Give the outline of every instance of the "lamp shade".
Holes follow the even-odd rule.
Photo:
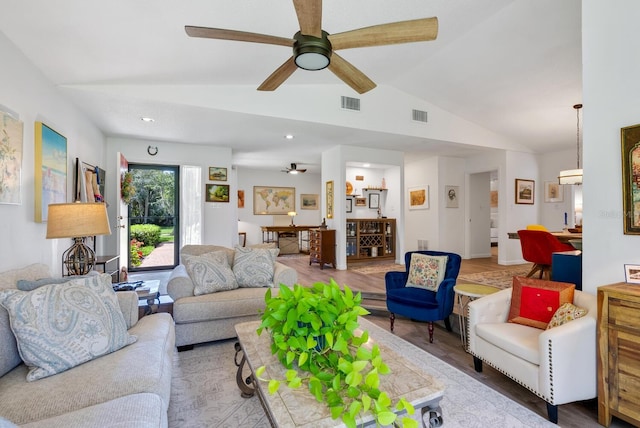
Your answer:
[[[583,169],[574,169],[572,170],[566,170],[560,171],[560,174],[558,178],[559,184],[563,184],[574,185],[582,184],[583,173]]]
[[[66,238],[73,238],[100,235],[109,235],[111,232],[105,203],[61,203],[61,204],[48,204],[47,239]]]

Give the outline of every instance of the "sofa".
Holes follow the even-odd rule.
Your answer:
[[[173,358],[175,350],[175,333],[173,320],[169,314],[161,313],[138,318],[138,297],[134,290],[114,293],[117,304],[114,313],[120,311],[129,337],[135,336],[135,341],[115,351],[38,380],[26,381],[30,370],[22,361],[10,323],[8,311],[0,305],[0,408],[0,426],[20,426],[32,428],[104,427],[167,427],[167,412],[170,396]],[[49,268],[42,264],[34,264],[24,268],[0,273],[0,290],[15,289],[19,280],[34,281],[51,277]],[[100,280],[106,283],[107,293],[111,293],[111,277],[102,273]],[[77,281],[73,276],[65,279]],[[67,286],[72,283],[61,284]]]
[[[194,294],[196,287],[185,266],[185,258],[192,256],[202,256],[222,251],[226,256],[228,267],[233,267],[236,251],[269,250],[277,255],[277,249],[269,245],[234,249],[213,245],[186,245],[181,248],[181,264],[175,267],[168,280],[167,291],[174,301],[173,311],[176,333],[176,344],[179,351],[188,350],[195,344],[236,337],[235,324],[243,322],[258,320],[265,307],[264,295],[268,287],[241,287],[198,295]],[[297,280],[297,271],[275,260],[273,264],[273,277],[269,285],[270,287],[282,284],[292,286]]]
[[[573,304],[581,310],[581,318],[573,319],[572,315],[566,317],[566,323],[547,329],[530,326],[508,321],[512,298],[512,287],[470,302],[468,306],[468,339],[469,351],[473,356],[476,371],[481,372],[483,361],[547,401],[548,420],[556,424],[558,420],[558,405],[578,401],[591,399],[597,396],[596,345],[597,297],[577,290],[573,291]],[[533,279],[526,279],[533,282],[552,282]]]

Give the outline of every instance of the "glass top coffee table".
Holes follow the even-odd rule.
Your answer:
[[[310,427],[317,428],[343,426],[341,419],[332,420],[329,408],[323,403],[318,402],[305,386],[295,389],[290,389],[283,384],[275,394],[269,394],[267,382],[257,380],[251,375],[245,377],[242,373],[244,363],[248,363],[251,374],[260,366],[266,366],[264,378],[284,379],[286,370],[275,356],[271,354],[269,333],[265,330],[260,337],[255,333],[261,321],[255,321],[235,325],[239,341],[236,345],[236,365],[238,365],[237,381],[243,397],[251,397],[256,390],[271,424],[275,427]],[[369,331],[370,341],[378,343],[384,362],[391,368],[391,374],[381,376],[380,390],[387,391],[394,404],[401,396],[411,403],[423,422],[427,413],[431,428],[443,425],[439,405],[444,393],[444,384],[413,364],[395,351],[403,340],[387,331],[378,329],[374,332],[371,326],[377,327],[363,317],[359,318],[360,329]],[[370,415],[365,415],[364,420],[358,420],[358,426],[375,426],[375,422]],[[242,360],[238,363],[238,355],[243,352]]]

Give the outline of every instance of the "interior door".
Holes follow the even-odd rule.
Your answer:
[[[120,266],[129,266],[129,230],[128,205],[123,202],[121,191],[121,184],[125,173],[128,172],[128,162],[122,153],[117,152],[116,169],[116,176],[119,177],[119,184],[117,188],[116,215],[117,220],[116,245],[117,250],[120,257]],[[122,277],[120,281],[125,281]]]

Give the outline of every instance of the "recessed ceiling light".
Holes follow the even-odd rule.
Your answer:
[[[290,140],[294,138],[294,135],[290,134],[286,134],[284,138]]]
[[[367,168],[371,166],[370,165],[369,163],[365,163],[364,162],[363,167]]]
[[[141,120],[148,123],[153,122],[156,120],[150,117],[141,117]]]

